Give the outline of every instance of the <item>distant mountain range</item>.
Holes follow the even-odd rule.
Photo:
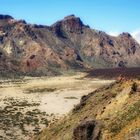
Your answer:
[[[68,16],[61,20],[50,26],[28,24],[23,20],[16,20],[12,17],[8,15],[0,15],[0,72],[12,72],[21,74],[38,75],[46,75],[59,74],[63,71],[72,70],[82,70],[92,68],[103,68],[126,67],[140,67],[140,46],[136,40],[128,33],[123,33],[116,37],[110,36],[104,32],[93,29],[83,23],[80,18],[73,15]]]

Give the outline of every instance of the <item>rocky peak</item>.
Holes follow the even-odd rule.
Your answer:
[[[131,34],[126,32],[123,32],[123,33],[119,35],[119,37],[130,38],[132,38]]]
[[[76,15],[71,15],[66,17],[62,20],[57,22],[51,26],[53,30],[58,36],[59,33],[59,37],[61,34],[61,37],[63,33],[64,35],[64,32],[74,33],[79,34],[83,33],[83,27],[86,27],[83,23],[80,18],[75,16]]]
[[[7,15],[0,15],[0,20],[14,19],[12,18],[14,17]]]
[[[18,22],[16,23],[26,24],[28,23],[24,20],[19,20],[15,22]]]
[[[76,15],[71,15],[66,17],[65,17],[63,21],[62,19],[62,23],[63,25],[66,29],[68,31],[72,33],[82,33],[82,28],[84,25],[80,18],[75,16]]]
[[[71,22],[69,21],[76,23],[74,24],[78,24],[82,26],[84,25],[80,18],[75,16],[76,15],[71,15],[64,17],[65,18],[61,21],[65,22],[69,22],[67,21]]]
[[[64,20],[75,18],[78,18],[73,14],[71,15],[67,15],[69,16],[64,17]]]

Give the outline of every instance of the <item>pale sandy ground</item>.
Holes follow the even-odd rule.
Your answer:
[[[47,77],[35,78],[27,77],[22,80],[17,80],[17,82],[13,81],[6,81],[0,80],[0,106],[2,107],[6,106],[4,99],[8,99],[11,98],[16,99],[19,101],[25,100],[29,102],[35,103],[39,103],[39,106],[33,107],[25,107],[20,111],[24,112],[26,110],[30,110],[30,108],[34,108],[46,112],[46,114],[49,114],[48,119],[52,119],[51,115],[52,113],[53,115],[52,116],[57,116],[61,117],[63,115],[68,113],[74,106],[80,102],[80,98],[84,95],[85,95],[104,85],[110,84],[114,80],[103,80],[97,79],[91,78],[93,79],[87,78],[82,78],[87,74],[85,73],[77,73],[77,74],[70,76]],[[36,89],[44,89],[46,88],[51,89],[55,89],[54,91],[48,92],[50,91],[39,92],[31,93],[33,92],[28,93],[27,91],[33,90]]]
[[[11,97],[23,99],[36,101],[41,103],[40,104],[39,108],[40,110],[45,111],[49,114],[54,113],[52,114],[59,114],[61,115],[65,114],[70,111],[73,107],[75,105],[79,103],[81,96],[85,95],[104,85],[110,84],[114,80],[102,80],[98,79],[82,78],[87,74],[83,73],[77,73],[76,75],[72,76],[64,76],[52,77],[32,78],[26,77],[25,80],[26,82],[17,83],[15,84],[11,82],[9,83],[4,83],[0,85],[4,88],[0,88],[0,98]],[[40,88],[38,89],[48,88],[57,89],[53,92],[33,93],[26,93],[25,94],[26,90],[33,89],[36,88]],[[0,105],[2,105],[2,101]],[[71,98],[73,99],[68,99]]]

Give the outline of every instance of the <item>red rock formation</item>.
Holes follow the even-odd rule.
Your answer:
[[[66,17],[62,20],[57,22],[50,27],[41,25],[34,25],[28,24],[23,20],[15,20],[10,16],[4,15],[0,15],[0,50],[2,51],[2,55],[0,58],[0,64],[1,62],[0,70],[5,69],[17,69],[18,72],[22,72],[26,73],[34,71],[34,73],[42,73],[46,74],[50,71],[61,72],[61,70],[76,69],[83,70],[83,68],[91,67],[96,68],[101,68],[124,67],[140,67],[140,45],[134,40],[130,34],[126,33],[121,34],[117,37],[110,36],[103,32],[91,29],[89,26],[84,25],[80,18],[76,17],[73,15]]]

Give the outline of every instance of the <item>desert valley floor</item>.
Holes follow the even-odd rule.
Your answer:
[[[34,135],[38,135],[42,129],[49,125],[49,123],[55,121],[60,117],[62,117],[68,113],[75,105],[79,103],[82,96],[87,94],[104,85],[110,84],[114,80],[101,80],[93,78],[85,78],[86,73],[77,73],[73,75],[58,76],[54,77],[42,77],[36,78],[26,77],[22,79],[8,80],[0,80],[0,127],[1,125],[0,132],[0,139],[8,140],[9,139],[14,140],[15,138],[21,140],[26,140],[33,137]]]

